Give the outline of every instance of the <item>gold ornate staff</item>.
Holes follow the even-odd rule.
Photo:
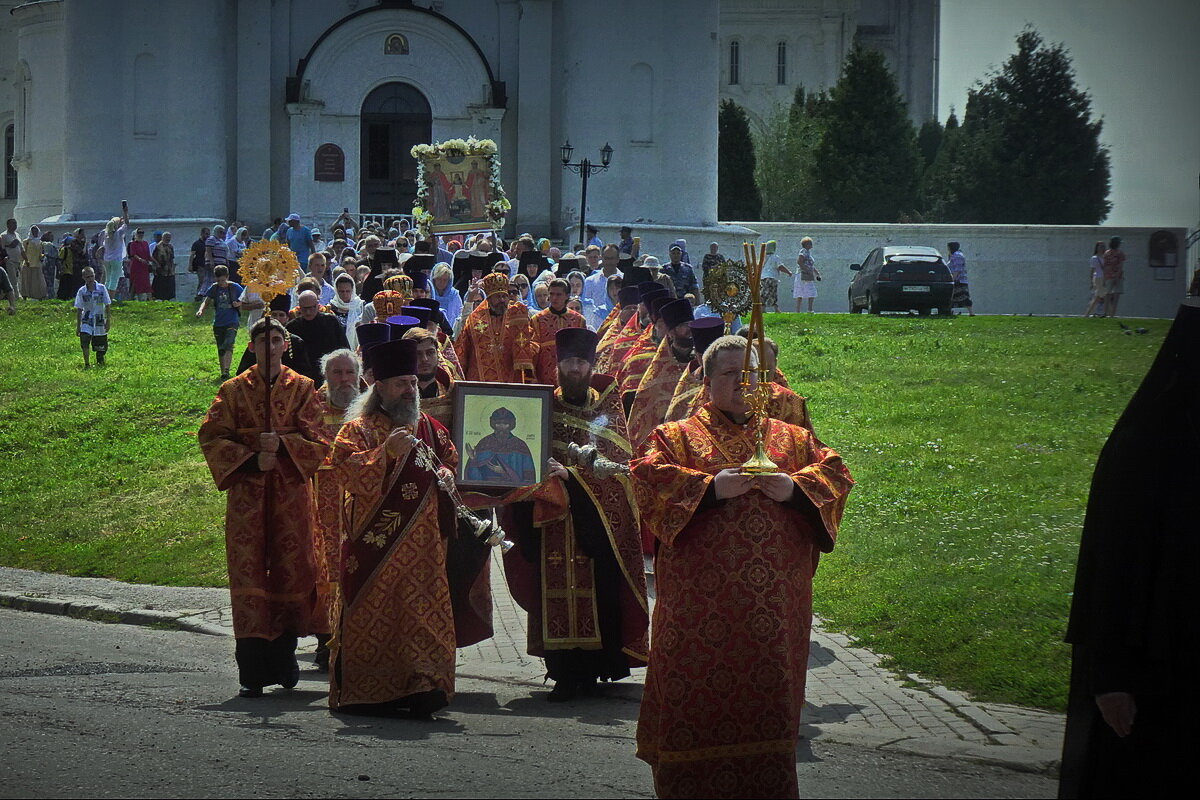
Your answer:
[[[770,378],[767,374],[765,354],[765,340],[760,289],[761,266],[765,258],[766,245],[760,245],[757,254],[750,243],[743,242],[743,246],[749,291],[752,304],[747,330],[747,344],[742,374],[743,397],[752,414],[756,438],[755,454],[740,467],[742,474],[767,474],[779,472],[779,467],[769,458],[764,445],[764,430],[767,418],[766,412],[771,397]],[[751,352],[757,343],[758,367],[751,369]]]

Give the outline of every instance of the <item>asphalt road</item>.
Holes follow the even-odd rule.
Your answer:
[[[327,709],[323,675],[306,670],[296,691],[271,693],[259,700],[238,699],[231,639],[94,622],[0,609],[0,720],[0,797],[96,796],[163,797],[379,797],[651,797],[650,769],[633,756],[637,693],[615,688],[607,697],[574,704],[548,705],[541,687],[461,678],[451,707],[432,722],[333,715]],[[817,742],[803,744],[797,759],[803,796],[846,797],[1054,797],[1053,779],[955,760],[940,760]]]

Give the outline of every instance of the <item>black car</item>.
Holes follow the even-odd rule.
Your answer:
[[[889,246],[873,249],[862,264],[852,264],[851,269],[859,272],[852,281],[848,293],[849,313],[859,313],[864,310],[875,315],[883,311],[916,312],[921,315],[928,315],[935,307],[940,314],[951,315],[950,303],[953,290],[953,279],[939,252],[934,248],[914,246]]]

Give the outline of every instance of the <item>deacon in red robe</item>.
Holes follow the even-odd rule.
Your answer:
[[[314,546],[317,568],[317,613],[314,618],[313,630],[318,642],[314,662],[323,672],[328,669],[329,656],[328,643],[333,627],[332,613],[336,599],[343,531],[343,487],[333,467],[331,451],[312,480],[317,507],[317,522]],[[322,411],[321,420],[325,437],[330,443],[335,440],[344,421],[346,411],[360,393],[361,363],[357,355],[348,348],[331,352],[322,358],[319,367],[325,382],[317,392]]]
[[[668,291],[659,284],[647,282],[634,287],[638,290],[637,310],[630,317],[624,328],[617,332],[609,342],[602,341],[597,350],[598,354],[596,372],[603,374],[610,374],[617,378],[620,384],[620,372],[631,349],[638,344],[644,334],[648,336],[652,326],[651,305],[655,297],[669,297]]]
[[[438,475],[451,477],[458,456],[445,428],[420,412],[416,371],[416,342],[402,339],[375,346],[366,352],[376,383],[358,400],[335,442],[333,461],[347,492],[347,534],[341,562],[340,601],[331,658],[330,708],[351,713],[390,713],[401,711],[424,718],[446,705],[453,694],[456,632],[446,567],[447,539],[455,534],[453,511],[437,486]],[[428,456],[430,450],[442,461],[440,467]]]
[[[689,300],[681,299],[664,304],[655,323],[662,340],[657,351],[638,384],[629,412],[628,426],[630,442],[635,449],[648,437],[652,430],[664,421],[680,377],[687,369],[693,357],[694,341],[689,323],[693,320],[692,306]]]
[[[587,328],[586,320],[582,315],[567,308],[567,302],[569,298],[569,285],[565,279],[557,278],[548,281],[549,306],[536,313],[531,320],[532,335],[539,346],[535,366],[536,381],[544,384],[557,385],[558,377],[558,361],[556,354],[555,338],[558,331],[567,328]]]
[[[560,385],[554,393],[551,471],[546,481],[532,488],[511,493],[503,502],[533,499],[510,507],[512,522],[509,532],[517,546],[504,556],[506,573],[514,599],[528,612],[528,653],[545,659],[548,677],[556,683],[547,699],[562,702],[594,691],[597,681],[619,680],[630,675],[630,668],[644,666],[647,659],[647,597],[634,499],[626,471],[630,452],[615,382],[610,376],[592,374],[597,335],[584,327],[561,330],[556,337]],[[570,445],[585,448],[585,455],[572,455]]]
[[[661,329],[658,324],[662,307],[673,301],[670,297],[665,294],[653,297],[648,305],[651,324],[631,347],[623,355],[614,375],[618,381],[623,407],[628,418],[634,397],[642,379],[657,353],[663,337]]]
[[[510,299],[508,278],[506,274],[492,272],[480,282],[487,300],[470,312],[454,344],[465,380],[516,383],[528,382],[532,377],[537,348],[533,338],[526,306]]]
[[[290,689],[298,682],[299,670],[295,655],[297,637],[314,632],[317,568],[314,547],[316,523],[311,481],[330,448],[322,426],[321,409],[312,380],[281,365],[288,331],[279,322],[268,316],[255,323],[250,332],[257,353],[258,365],[223,383],[199,430],[198,440],[218,489],[227,492],[226,546],[239,678],[242,697],[261,697],[263,687],[278,684]],[[271,376],[269,425],[266,410],[268,369]]]
[[[797,797],[796,748],[804,692],[811,622],[812,582],[820,553],[831,551],[847,495],[854,484],[840,457],[801,427],[767,418],[764,446],[780,471],[765,475],[744,475],[739,468],[755,451],[755,426],[740,391],[746,339],[731,336],[719,339],[707,350],[705,375],[713,399],[693,417],[657,427],[630,466],[640,511],[659,541],[651,655],[637,730],[638,756],[651,765],[659,797]]]

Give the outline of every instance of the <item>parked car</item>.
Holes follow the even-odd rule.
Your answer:
[[[943,315],[951,314],[950,302],[953,290],[953,279],[941,255],[935,248],[915,246],[889,246],[874,248],[861,264],[851,264],[850,268],[859,273],[852,280],[848,293],[849,313],[893,311],[909,312],[915,310],[918,314],[927,315],[935,308]]]

